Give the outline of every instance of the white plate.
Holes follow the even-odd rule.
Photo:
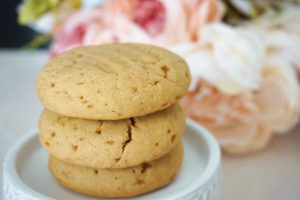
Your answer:
[[[202,200],[214,200],[219,199],[219,178],[220,152],[218,144],[208,131],[191,120],[187,120],[187,128],[185,132],[184,139],[185,156],[183,165],[179,174],[175,181],[168,186],[150,193],[131,199],[140,200],[140,199],[147,200],[162,200],[166,199],[171,200],[179,199]],[[85,196],[75,192],[65,189],[56,182],[48,170],[48,157],[47,153],[40,144],[37,135],[37,131],[35,130],[26,134],[10,149],[5,158],[3,170],[3,190],[5,200],[52,200],[56,199],[73,200],[84,200],[100,199],[92,197]]]

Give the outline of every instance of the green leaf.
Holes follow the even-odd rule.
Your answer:
[[[23,49],[34,49],[39,47],[47,43],[51,40],[51,36],[49,35],[48,35],[41,34],[37,36],[28,43],[23,46]]]
[[[81,0],[67,0],[67,1],[70,5],[72,8],[77,9],[81,7]]]
[[[37,19],[44,14],[56,8],[62,1],[63,0],[27,0],[21,7],[20,13],[19,14],[18,21],[21,25],[25,25]]]

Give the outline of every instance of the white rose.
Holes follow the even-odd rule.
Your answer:
[[[278,13],[270,11],[268,12],[257,20],[246,25],[246,28],[258,33],[263,39],[265,43],[268,52],[275,53],[280,57],[284,57],[284,59],[292,63],[294,67],[297,67],[300,71],[300,53],[299,49],[300,43],[300,7],[290,7],[285,7]]]
[[[261,72],[264,55],[264,47],[263,43],[257,35],[252,32],[246,31],[223,24],[219,23],[205,26],[201,33],[201,41],[198,43],[183,44],[173,48],[172,50],[185,58],[190,67],[192,76],[192,89],[197,79],[202,78],[208,81],[212,84],[217,87],[223,92],[227,94],[236,94],[245,90],[256,90],[259,88]]]

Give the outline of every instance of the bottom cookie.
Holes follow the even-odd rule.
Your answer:
[[[89,195],[101,197],[127,197],[140,195],[154,190],[169,184],[176,176],[180,168],[183,158],[183,146],[181,141],[173,150],[162,158],[133,167],[118,169],[95,169],[87,167],[76,166],[62,161],[50,155],[49,164],[49,169],[57,180],[60,183],[65,187],[75,191]]]

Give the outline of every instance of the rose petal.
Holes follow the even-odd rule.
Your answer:
[[[202,80],[198,82],[197,86],[194,90],[189,92],[181,101],[183,108],[187,115],[202,124],[210,128],[222,126],[230,126],[241,122],[247,124],[255,119],[256,119],[258,111],[253,101],[253,95],[250,93],[245,93],[238,95],[232,96],[226,95],[221,92],[215,87],[212,86],[208,83]]]
[[[210,130],[216,138],[221,145],[221,146],[232,145],[236,145],[243,146],[249,144],[255,137],[257,132],[258,126],[257,122],[252,122],[248,124],[240,123],[233,124],[230,126],[220,126],[213,128],[210,129]]]
[[[296,73],[288,61],[287,61],[282,58],[275,57],[271,57],[267,59],[266,67],[264,70],[262,83],[262,87],[259,91],[257,95],[257,101],[259,108],[261,112],[261,119],[269,123],[272,130],[278,133],[285,133],[296,125],[299,120],[300,112],[300,89]]]
[[[190,67],[192,76],[192,86],[195,86],[195,82],[200,78],[206,80],[226,94],[234,95],[247,90],[257,90],[259,87],[264,55],[264,48],[263,43],[256,34],[248,32],[222,24],[211,24],[203,28],[202,40],[198,43],[191,43],[179,45],[170,49],[172,50],[185,58]]]
[[[272,135],[268,125],[266,124],[261,124],[257,126],[255,132],[255,137],[254,137],[246,144],[233,144],[225,145],[222,147],[225,152],[232,154],[239,154],[237,155],[253,153],[259,151],[263,149],[267,146],[271,139]]]
[[[229,26],[224,24],[212,24],[205,27],[202,32],[202,38],[201,43],[204,45],[212,45],[212,54],[216,69],[221,71],[229,77],[228,83],[229,81],[235,83],[229,85],[234,85],[239,84],[242,88],[253,89],[258,89],[260,81],[260,75],[263,62],[264,54],[264,48],[263,43],[260,39],[255,33],[249,32],[235,28]]]

